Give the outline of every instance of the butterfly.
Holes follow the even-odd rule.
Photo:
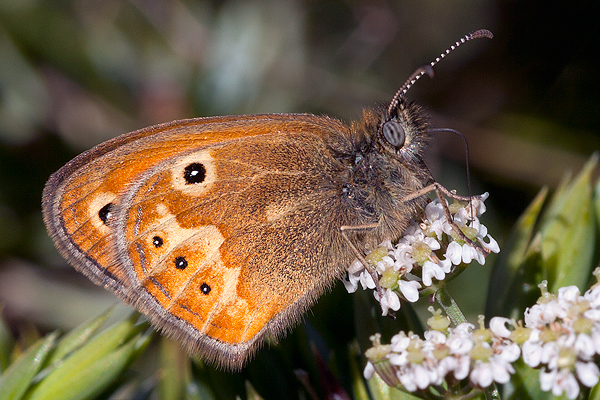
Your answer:
[[[80,154],[51,176],[43,192],[43,212],[45,224],[58,249],[73,267],[149,317],[153,324],[207,361],[230,370],[240,370],[267,335],[280,338],[327,289],[346,272],[348,265],[361,254],[358,250],[400,236],[410,221],[426,205],[425,193],[441,190],[421,157],[430,137],[428,118],[422,108],[404,98],[407,90],[449,52],[470,39],[492,36],[488,30],[479,30],[463,37],[426,67],[418,69],[400,89],[387,107],[364,109],[362,118],[347,125],[331,117],[308,114],[272,114],[197,118],[156,125],[117,137]]]

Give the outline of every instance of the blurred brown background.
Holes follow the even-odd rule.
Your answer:
[[[116,299],[77,274],[58,256],[44,230],[40,210],[41,189],[48,176],[78,153],[98,143],[131,130],[174,119],[225,114],[290,112],[324,113],[348,121],[360,116],[361,107],[388,101],[399,86],[418,66],[427,63],[461,36],[475,29],[488,28],[495,34],[494,40],[479,40],[464,45],[436,67],[436,79],[423,78],[407,95],[430,110],[436,126],[459,129],[470,141],[473,193],[490,191],[489,212],[483,219],[501,242],[513,222],[543,184],[554,188],[567,169],[577,172],[593,151],[600,149],[600,98],[597,14],[587,2],[508,1],[490,0],[323,1],[271,0],[236,1],[0,0],[0,304],[15,330],[32,323],[41,329],[68,328],[104,310]],[[440,182],[465,194],[464,148],[459,138],[441,133],[430,151],[429,163]],[[475,268],[456,284],[465,286],[462,300],[474,312],[482,312],[489,266]]]

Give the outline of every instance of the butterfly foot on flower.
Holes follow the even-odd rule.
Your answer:
[[[480,196],[474,196],[470,198],[459,198],[462,202],[444,206],[439,199],[430,202],[425,208],[420,221],[413,221],[395,246],[389,241],[384,242],[362,259],[358,258],[348,269],[348,277],[343,281],[349,293],[357,290],[359,281],[363,289],[377,289],[373,294],[382,307],[383,315],[387,315],[391,310],[396,311],[400,309],[401,300],[416,302],[425,289],[431,291],[436,282],[443,281],[460,273],[464,269],[456,267],[460,265],[465,266],[474,260],[483,266],[486,254],[499,252],[498,243],[487,233],[487,229],[478,219],[485,211],[484,201],[489,197],[486,193]],[[466,239],[456,233],[456,226],[460,229]],[[478,249],[478,243],[484,246],[485,252]]]

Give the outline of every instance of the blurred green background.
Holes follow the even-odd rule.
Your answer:
[[[592,2],[571,2],[475,0],[439,1],[315,1],[271,0],[237,1],[0,0],[0,303],[14,333],[72,327],[112,305],[117,299],[68,267],[48,239],[41,219],[40,198],[43,185],[48,176],[78,153],[119,134],[160,122],[199,116],[252,113],[309,112],[328,115],[349,121],[360,116],[361,107],[388,102],[395,91],[417,67],[430,61],[461,36],[475,29],[488,28],[496,35],[492,41],[482,39],[464,45],[436,67],[436,79],[423,78],[407,95],[431,112],[435,126],[459,129],[470,142],[473,193],[491,192],[484,221],[501,244],[513,222],[544,184],[553,189],[567,170],[577,172],[595,149],[600,149],[600,71],[597,53],[600,29]],[[351,341],[353,321],[352,300],[339,283],[333,293],[323,297],[309,317],[303,332],[317,327],[325,343]],[[430,148],[428,162],[439,182],[466,194],[463,143],[452,135],[440,134]],[[483,312],[490,265],[472,267],[452,284],[459,289],[458,302],[472,315]]]

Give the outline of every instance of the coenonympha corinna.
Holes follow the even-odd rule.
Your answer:
[[[153,324],[210,362],[231,370],[240,369],[266,336],[280,337],[291,327],[314,301],[342,275],[361,249],[399,236],[426,202],[425,193],[441,190],[421,158],[429,135],[427,118],[420,107],[404,99],[409,87],[454,48],[471,39],[492,36],[488,30],[477,31],[463,37],[427,67],[421,68],[400,88],[387,108],[365,109],[361,119],[347,125],[336,119],[308,114],[247,115],[189,119],[153,126],[117,137],[79,155],[50,177],[43,194],[44,221],[60,253],[76,268],[98,285],[102,285],[149,317]]]

